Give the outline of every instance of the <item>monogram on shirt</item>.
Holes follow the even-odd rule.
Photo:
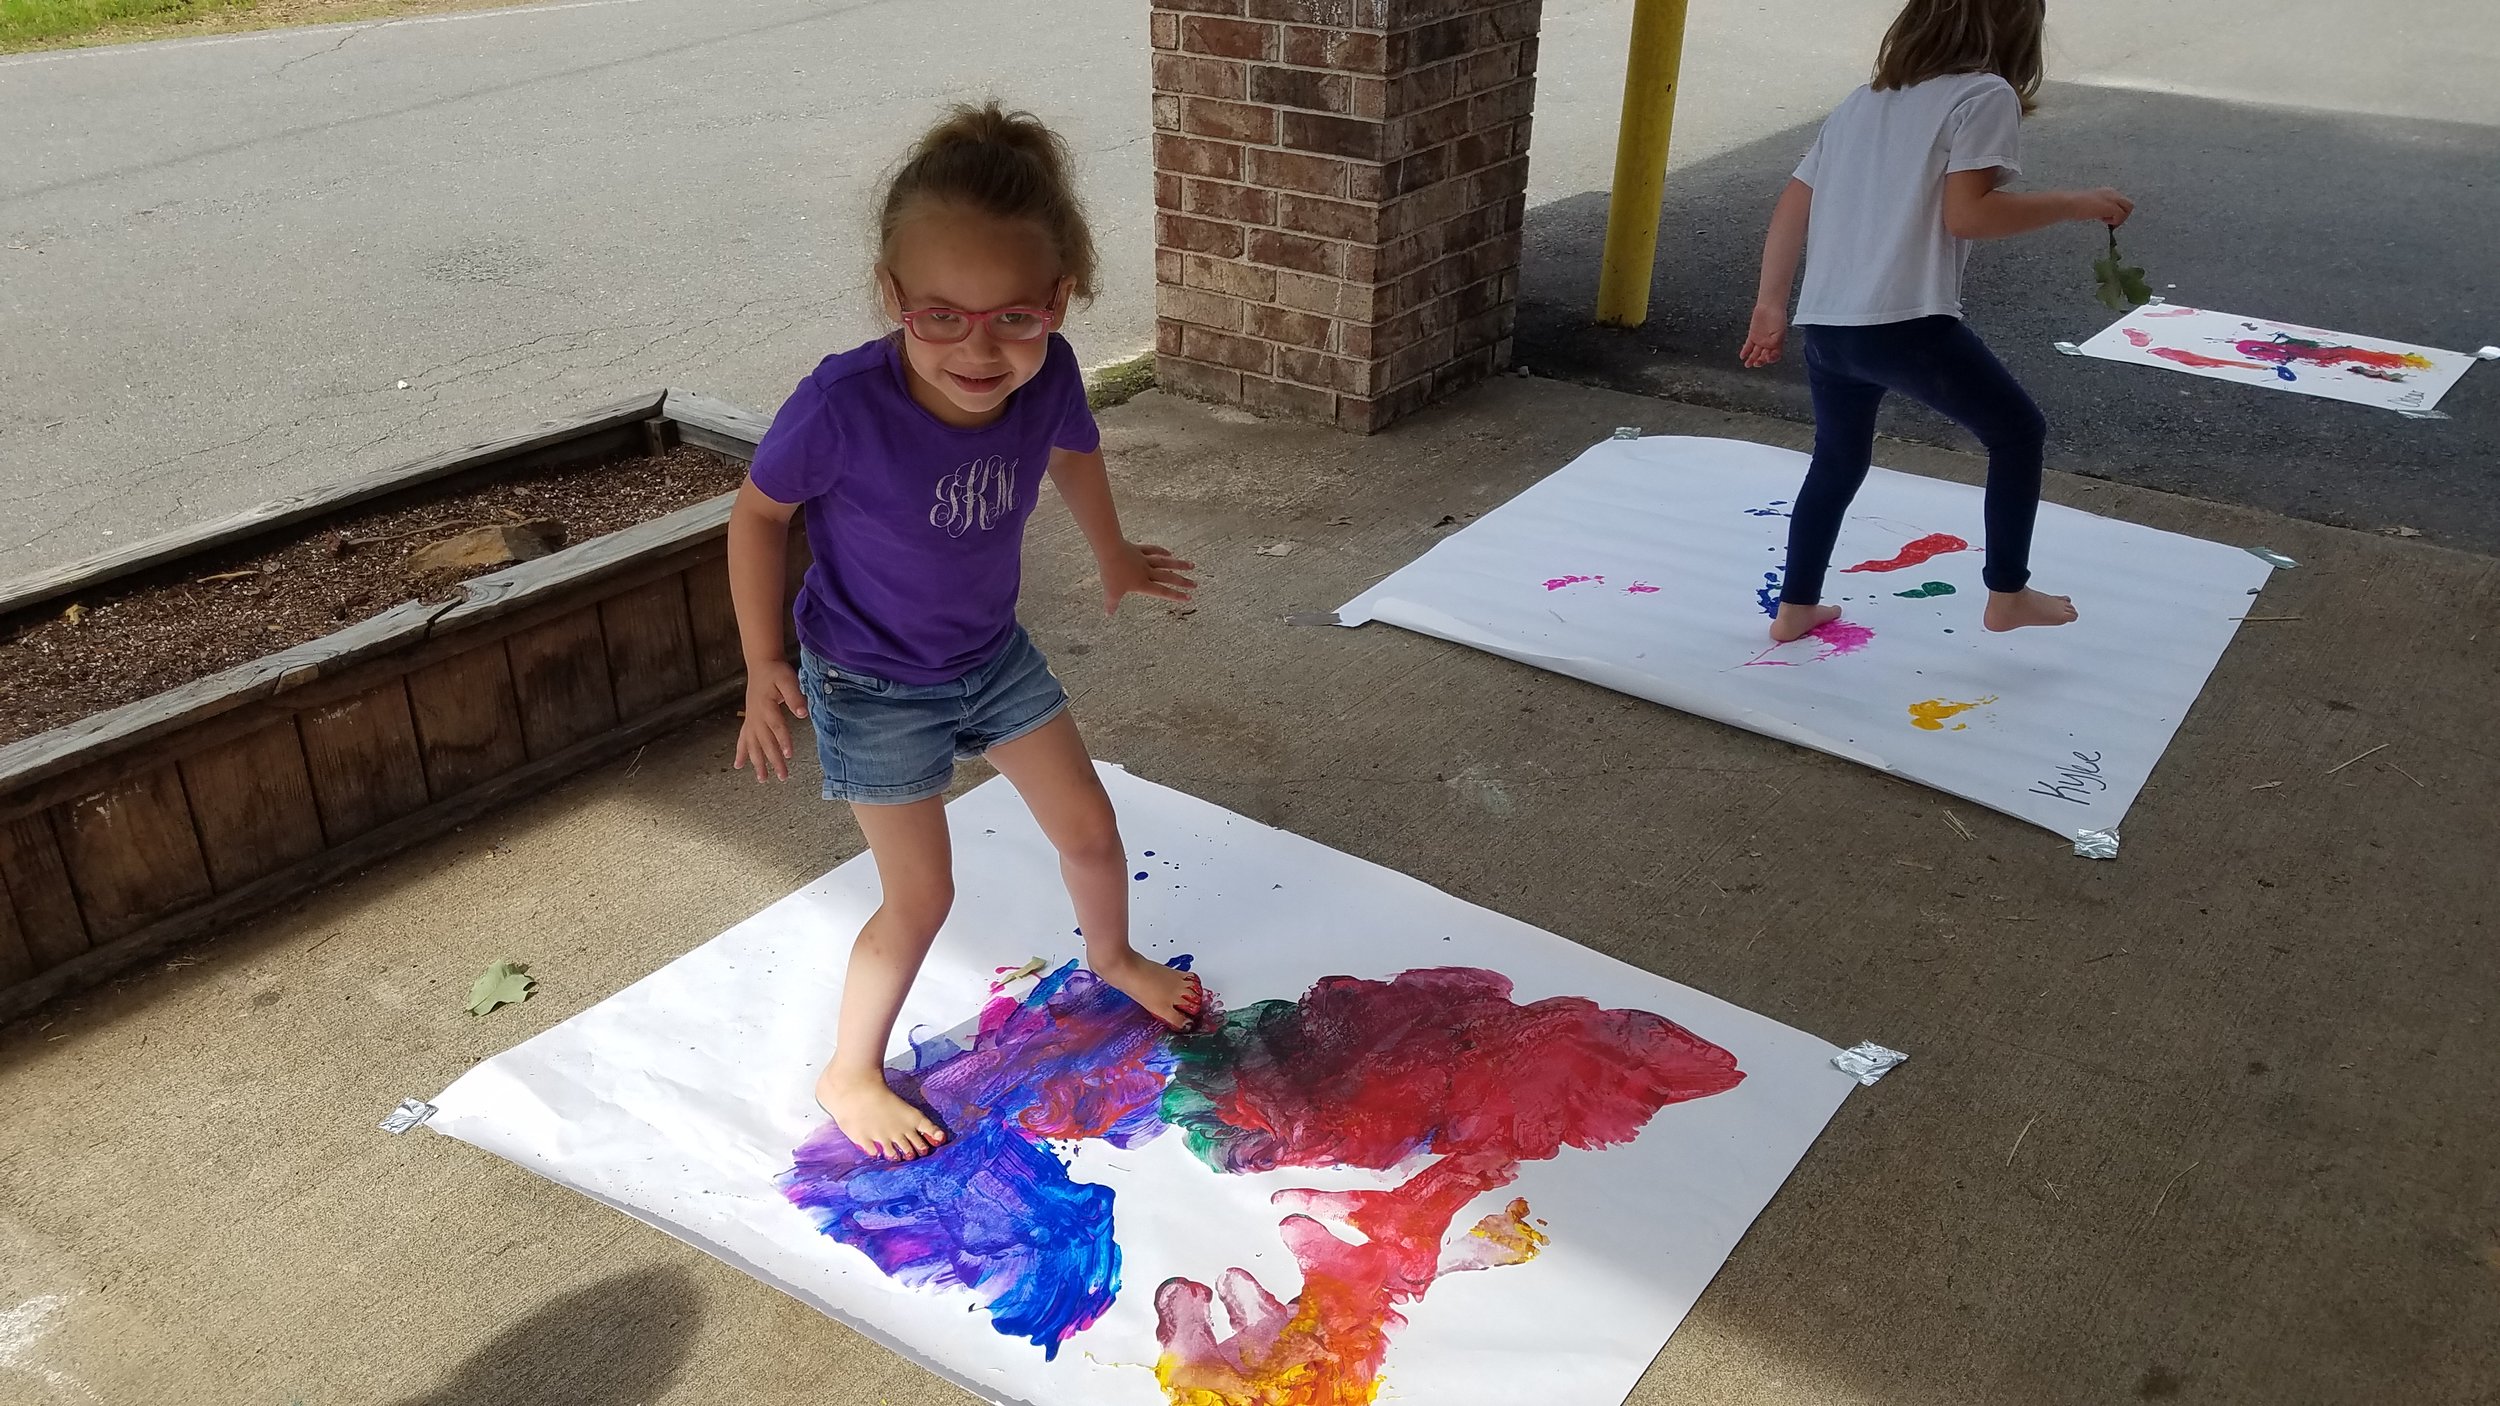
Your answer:
[[[940,478],[935,489],[936,503],[929,515],[930,524],[947,532],[950,537],[960,537],[975,526],[987,532],[1011,515],[1015,508],[1015,479],[1020,460],[991,456],[968,462]]]

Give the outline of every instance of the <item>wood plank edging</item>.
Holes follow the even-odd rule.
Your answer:
[[[91,986],[180,943],[293,898],[385,856],[476,818],[517,794],[548,783],[692,722],[743,694],[744,682],[742,677],[708,686],[639,720],[507,772],[489,781],[319,854],[112,941],[0,992],[0,1021],[11,1020],[56,997]]]
[[[638,424],[660,412],[669,392],[639,395],[569,417],[552,419],[518,435],[468,445],[321,489],[277,499],[229,516],[168,533],[104,554],[0,584],[0,615],[6,615],[163,564],[184,555],[232,544],[378,497],[610,428]]]

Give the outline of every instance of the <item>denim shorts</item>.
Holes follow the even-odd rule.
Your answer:
[[[907,804],[943,794],[952,783],[954,759],[1018,739],[1052,721],[1067,707],[1067,694],[1020,625],[995,657],[958,679],[931,685],[907,684],[841,669],[810,650],[802,650],[801,677],[823,771],[823,797],[865,804]]]

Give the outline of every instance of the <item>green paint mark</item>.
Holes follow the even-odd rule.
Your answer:
[[[1894,593],[1901,598],[1920,599],[1953,595],[1957,593],[1955,588],[1950,582],[1932,581],[1910,590]]]

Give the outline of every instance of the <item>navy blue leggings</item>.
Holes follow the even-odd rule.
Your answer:
[[[1983,517],[1986,533],[1983,579],[1990,591],[2022,591],[2029,579],[2028,559],[2042,483],[2045,418],[2019,383],[1958,318],[1941,316],[1868,326],[1808,325],[1800,328],[1815,418],[1815,444],[1809,472],[1793,506],[1781,602],[1818,604],[1842,519],[1871,466],[1877,411],[1888,390],[1908,396],[1943,414],[1977,436],[1989,454]]]

